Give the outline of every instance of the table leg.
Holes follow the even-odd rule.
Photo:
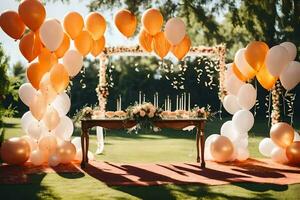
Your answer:
[[[200,141],[200,127],[197,127],[196,139],[196,143],[197,155],[196,159],[198,160],[196,160],[198,164],[200,161],[199,151]]]
[[[204,130],[205,122],[202,122],[200,126],[200,130],[201,146],[201,162],[200,166],[201,168],[205,168],[205,164],[206,166],[205,161],[204,155],[205,145],[205,139]]]
[[[89,143],[89,134],[87,130],[86,133],[86,148],[85,155],[86,159],[85,162],[88,163],[89,161],[88,157]]]
[[[87,158],[88,148],[88,131],[82,124],[81,140],[82,153],[82,157],[81,168],[85,168],[87,162],[88,162]]]

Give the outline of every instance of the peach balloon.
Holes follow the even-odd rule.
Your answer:
[[[42,42],[45,46],[48,49],[52,52],[57,50],[60,46],[63,41],[64,38],[64,34],[62,26],[60,22],[56,19],[47,19],[42,25],[39,31],[39,34]]]
[[[185,24],[180,18],[176,17],[175,17],[168,20],[165,26],[165,34],[166,38],[169,42],[170,44],[174,45],[178,45],[183,40],[186,35],[186,29]]]
[[[295,164],[300,165],[300,141],[296,141],[294,142],[290,145],[287,147],[286,152],[287,157],[290,163],[291,163]]]
[[[245,52],[246,50],[244,47],[243,49],[239,49],[236,53],[234,58],[234,62],[239,70],[247,79],[251,79],[256,75],[256,71],[252,68],[246,60],[245,56]]]
[[[30,156],[30,160],[33,165],[37,166],[41,165],[47,161],[48,154],[44,154],[46,153],[38,149],[37,149],[33,151],[32,151]]]
[[[51,83],[50,78],[50,73],[46,73],[41,80],[40,83],[39,87],[41,92],[45,98],[47,103],[48,104],[52,103],[55,98],[56,98],[57,94],[57,93],[54,89]]]
[[[30,154],[30,146],[28,142],[24,139],[23,139],[15,137],[13,138],[11,138],[3,142],[1,148],[1,157],[3,161],[4,162],[11,165],[21,165],[25,163],[29,158]]]
[[[232,142],[226,137],[224,136],[221,136],[214,138],[212,142],[211,143],[210,150],[213,157],[217,162],[224,162],[229,161],[233,153],[234,149]]]
[[[280,122],[275,124],[271,127],[270,134],[270,136],[273,142],[277,145],[282,148],[286,148],[287,147],[293,142],[294,136],[294,129],[288,124],[284,122]]]
[[[237,78],[244,82],[248,79],[240,72],[235,63],[232,63],[232,70],[234,74],[235,74]]]
[[[139,43],[140,45],[145,51],[150,52],[154,49],[152,49],[153,36],[152,36],[149,34],[144,29],[140,32],[139,37]]]
[[[34,88],[38,90],[40,85],[40,82],[42,78],[47,72],[48,68],[44,66],[37,62],[34,62],[29,65],[26,72],[27,73],[27,77],[29,81],[32,85]]]
[[[64,141],[57,147],[56,154],[62,164],[64,164],[71,163],[69,162],[73,161],[76,155],[76,149],[74,145],[74,144],[69,141]]]
[[[17,12],[9,10],[4,12],[3,12],[0,17],[0,25],[3,31],[8,35],[14,39],[20,39],[25,31],[25,25],[20,17]]]
[[[83,56],[76,50],[68,50],[65,54],[63,58],[63,64],[65,68],[69,75],[69,76],[73,77],[77,75],[80,71],[83,66]]]
[[[149,34],[153,36],[159,33],[161,30],[163,23],[163,17],[161,13],[158,9],[152,8],[151,8],[147,10],[143,13],[142,19],[142,23],[143,27]]]
[[[259,72],[256,75],[256,77],[258,81],[261,85],[261,86],[267,90],[273,89],[272,88],[275,84],[278,79],[278,77],[274,77],[268,70],[268,69],[265,64],[260,68]]]
[[[18,12],[23,21],[26,25],[28,27],[33,31],[37,31],[39,29],[43,22],[46,16],[46,11],[41,1],[37,0],[24,0],[19,4],[18,11]]]
[[[121,9],[123,10],[118,11],[114,17],[114,21],[116,26],[118,29],[124,36],[129,37],[133,36],[134,33],[136,29],[137,23],[137,19],[135,15],[130,11],[126,9]]]
[[[167,41],[163,32],[161,32],[157,33],[154,37],[153,43],[151,44],[153,44],[153,48],[156,54],[162,59],[167,55],[171,47],[170,43]]]
[[[86,29],[90,32],[93,39],[93,40],[97,40],[101,38],[103,36],[106,29],[106,22],[103,16],[99,13],[95,12],[91,12],[87,17],[85,22],[86,24]]]
[[[29,107],[32,115],[33,115],[35,119],[40,120],[42,119],[46,111],[47,107],[47,103],[45,98],[41,92],[39,91],[38,91],[32,100]]]
[[[45,125],[48,129],[50,131],[51,131],[57,127],[60,121],[60,118],[58,113],[52,106],[48,106],[47,110],[43,118],[43,121]]]
[[[103,36],[98,40],[93,40],[93,43],[91,53],[95,58],[97,56],[104,50],[105,46],[105,37]]]
[[[44,154],[48,156],[54,153],[55,153],[57,145],[57,140],[54,134],[50,133],[46,133],[48,134],[44,134],[39,140],[38,144],[39,148]]]
[[[42,45],[37,32],[37,34],[34,34],[36,33],[30,31],[24,35],[20,41],[19,46],[19,48],[22,54],[28,61],[29,62],[33,61],[40,53],[41,51]]]
[[[259,71],[260,69],[264,64],[265,58],[267,53],[269,49],[268,45],[266,43],[259,41],[251,41],[247,46],[245,52],[245,58],[246,60],[249,64],[255,71]]]
[[[67,34],[64,34],[63,42],[61,44],[59,48],[55,51],[55,55],[59,58],[63,57],[66,51],[69,49],[70,45],[70,40]]]
[[[185,36],[181,42],[177,45],[172,46],[171,50],[174,55],[175,55],[178,60],[182,60],[185,55],[189,52],[191,45],[191,41],[189,37],[187,36],[189,35],[185,35]]]
[[[84,30],[75,38],[74,43],[75,46],[78,51],[84,56],[88,54],[92,48],[93,42],[93,40],[89,32]]]
[[[53,65],[58,63],[58,59],[55,54],[50,52],[47,48],[42,48],[41,52],[38,57],[38,59],[39,63],[43,66],[46,71],[50,71],[50,70]]]
[[[67,87],[69,83],[69,77],[68,73],[62,64],[55,64],[50,71],[50,80],[53,87],[57,93],[60,93],[64,91]]]
[[[79,13],[75,12],[69,12],[64,18],[64,20],[63,25],[65,30],[70,37],[74,40],[81,32],[84,26],[84,21],[82,17]]]
[[[27,141],[30,147],[30,152],[31,152],[37,149],[38,145],[37,146],[37,141],[29,136],[27,135],[25,135],[20,138],[23,139]]]

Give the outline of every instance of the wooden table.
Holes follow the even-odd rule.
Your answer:
[[[134,127],[137,123],[133,120],[123,119],[110,119],[106,118],[104,119],[87,119],[81,120],[81,126],[82,130],[81,134],[82,156],[81,168],[85,168],[85,167],[88,162],[89,136],[89,129],[98,126],[109,129],[126,129]],[[182,130],[184,128],[192,125],[197,127],[196,139],[197,155],[197,163],[200,162],[200,168],[205,168],[204,149],[204,145],[205,139],[204,130],[206,119],[202,118],[194,118],[192,119],[165,119],[154,121],[154,125],[160,128],[169,128],[178,130]],[[200,161],[199,150],[199,145],[201,148],[201,163]]]

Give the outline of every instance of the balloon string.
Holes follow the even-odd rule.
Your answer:
[[[256,102],[255,101],[254,112],[254,118],[256,116],[257,112],[256,113],[257,109],[257,99],[255,100]],[[257,79],[255,79],[255,84],[256,94],[258,90],[257,87]]]
[[[288,91],[286,91],[284,95],[282,93],[283,105],[283,111],[285,117],[286,114],[286,98],[288,94]]]
[[[295,93],[292,100],[292,108],[291,117],[290,124],[293,125],[294,113],[294,106],[295,108],[294,104],[296,97],[296,93]]]
[[[219,113],[219,119],[222,120],[222,110],[223,104],[221,100],[220,100]]]
[[[271,119],[271,114],[273,113],[270,112],[271,106],[272,95],[272,91],[270,90],[269,94],[269,98],[268,113],[268,127],[270,127]]]

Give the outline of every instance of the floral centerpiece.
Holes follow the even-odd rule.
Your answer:
[[[209,119],[213,117],[215,117],[213,116],[217,113],[213,113],[211,110],[211,106],[209,105],[205,106],[207,107],[197,107],[193,108],[191,113],[191,117],[198,118],[204,118]]]
[[[156,131],[157,127],[154,127],[153,122],[155,120],[161,119],[160,115],[161,111],[161,110],[157,108],[151,103],[144,103],[140,105],[135,105],[128,108],[127,109],[127,114],[129,118],[130,119],[134,119],[137,123],[136,130],[143,129]]]

